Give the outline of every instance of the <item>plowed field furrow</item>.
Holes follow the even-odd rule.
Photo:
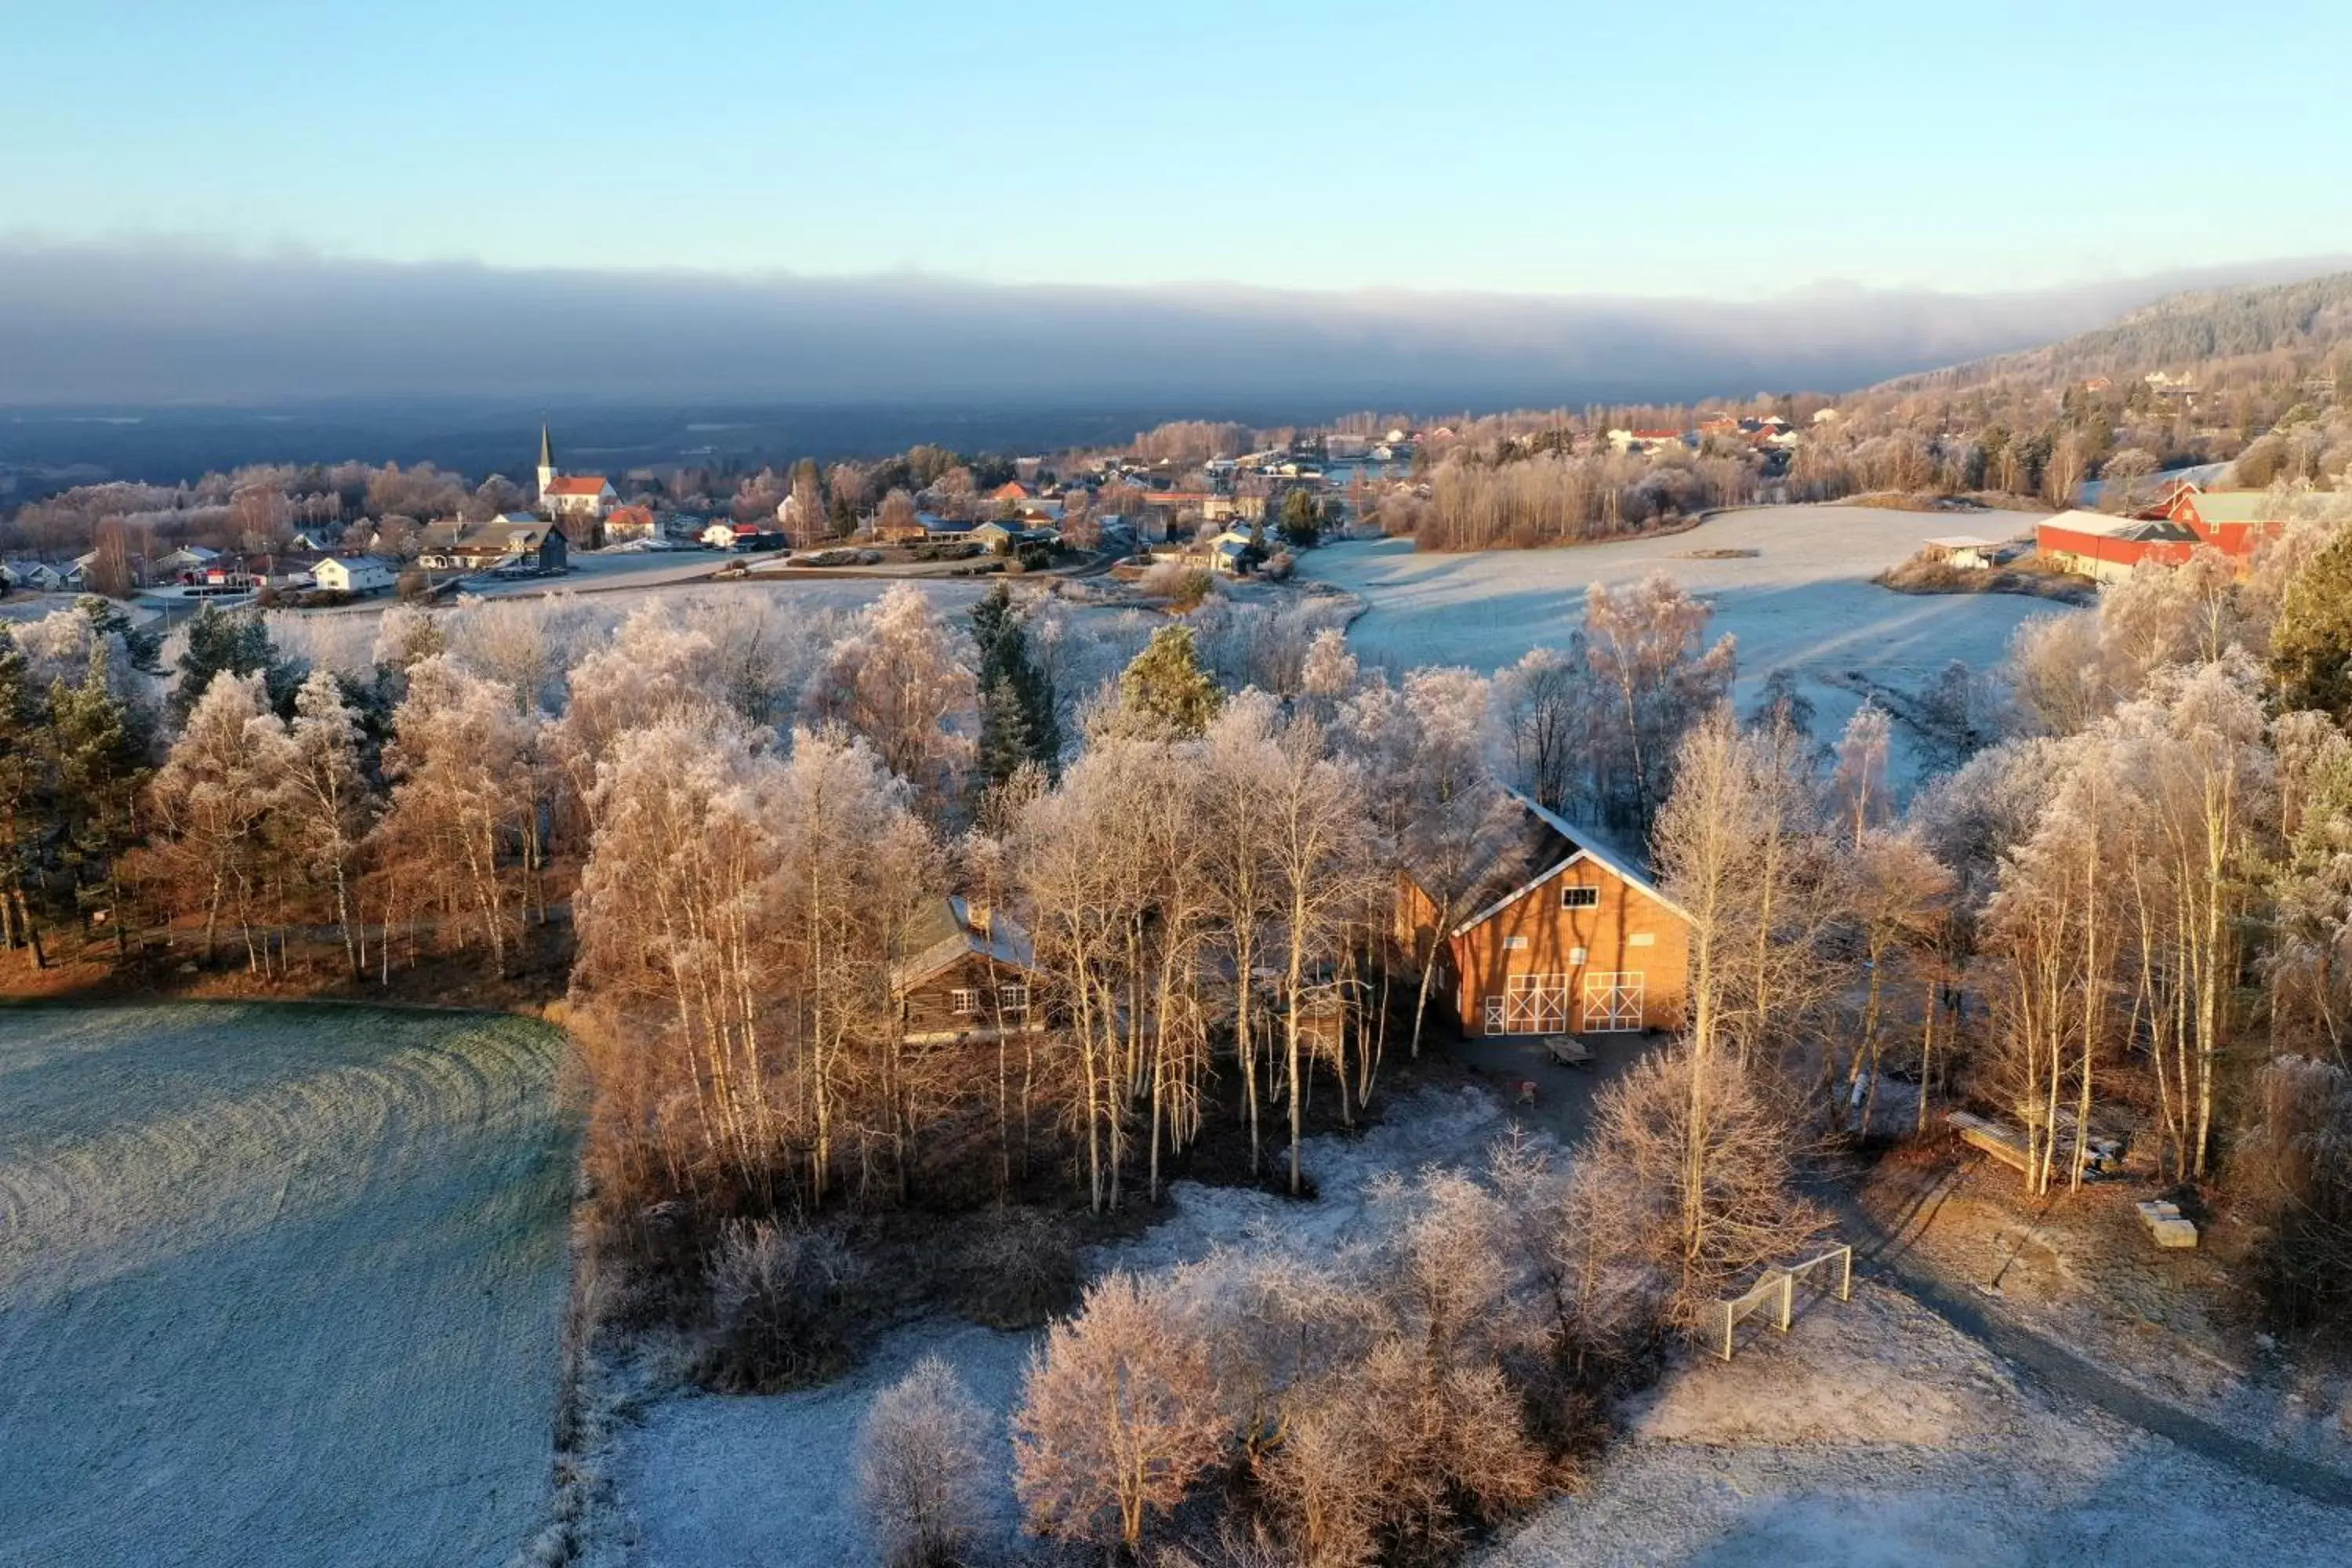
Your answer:
[[[92,1564],[502,1564],[538,1524],[548,1478],[573,1133],[551,1093],[563,1041],[553,1029],[519,1019],[321,1008],[194,1005],[0,1011],[0,1568]]]

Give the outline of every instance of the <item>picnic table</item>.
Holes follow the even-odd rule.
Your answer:
[[[1554,1061],[1563,1067],[1578,1067],[1590,1065],[1592,1059],[1591,1050],[1574,1036],[1560,1035],[1543,1037],[1542,1044]]]

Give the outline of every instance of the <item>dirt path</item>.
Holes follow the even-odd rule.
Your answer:
[[[0,1010],[0,1565],[176,1564],[203,1568],[246,1563],[504,1563],[537,1529],[548,1494],[572,1155],[571,1131],[551,1093],[562,1037],[527,1019],[351,1008],[204,1004]]]
[[[1950,1181],[1948,1176],[1907,1210],[1892,1234],[1864,1209],[1841,1184],[1824,1182],[1818,1195],[1833,1206],[1856,1249],[1856,1274],[1892,1285],[2044,1388],[2061,1405],[2089,1406],[2248,1478],[2331,1507],[2352,1510],[2352,1476],[2258,1444],[2135,1388],[2094,1363],[2001,1314],[1971,1287],[1946,1279],[1911,1251],[1912,1245],[1932,1223]],[[1605,1058],[1597,1075],[1551,1068],[1532,1041],[1452,1041],[1446,1048],[1493,1083],[1500,1098],[1521,1078],[1539,1083],[1537,1101],[1515,1110],[1515,1119],[1545,1129],[1571,1145],[1589,1125],[1591,1095],[1625,1064]],[[1604,1040],[1626,1056],[1639,1048]]]
[[[2352,1476],[2278,1452],[2139,1391],[2090,1361],[2001,1314],[1979,1291],[1944,1278],[1912,1251],[1912,1245],[1934,1220],[1950,1182],[1949,1175],[1912,1206],[1891,1234],[1841,1189],[1827,1192],[1856,1248],[1857,1272],[1892,1282],[1943,1320],[2031,1377],[2062,1401],[2095,1408],[2247,1477],[2334,1508],[2352,1509]]]

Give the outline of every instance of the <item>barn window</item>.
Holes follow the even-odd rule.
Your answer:
[[[1561,889],[1560,904],[1561,909],[1591,909],[1598,907],[1600,900],[1600,889],[1591,886],[1568,886]]]
[[[1516,951],[1524,950],[1528,943],[1525,935],[1510,935],[1505,937],[1503,945],[1506,951]]]
[[[998,1003],[1000,1013],[1005,1017],[1017,1020],[1024,1018],[1028,1008],[1028,986],[1024,984],[1007,984],[998,986]]]
[[[980,992],[973,988],[957,988],[950,991],[950,1003],[953,1013],[959,1016],[976,1015],[980,1010]]]
[[[1647,947],[1654,944],[1654,933],[1647,932],[1636,932],[1628,936],[1626,944],[1630,947]]]

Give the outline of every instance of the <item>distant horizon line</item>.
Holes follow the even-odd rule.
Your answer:
[[[1190,303],[1225,296],[1379,303],[1486,301],[1538,305],[1730,306],[1835,300],[1840,298],[2012,300],[2179,279],[2180,288],[2256,287],[2352,270],[2352,251],[2242,258],[2134,272],[2110,268],[2042,280],[1978,286],[1911,280],[1870,281],[1827,272],[1776,288],[1710,292],[1612,288],[1548,289],[1381,282],[1318,285],[1201,276],[1114,281],[1045,278],[1006,279],[910,266],[844,272],[800,271],[784,265],[732,268],[676,263],[600,266],[560,261],[512,261],[469,256],[390,257],[291,242],[251,246],[223,237],[168,232],[62,237],[22,227],[0,230],[0,256],[78,253],[123,259],[184,259],[197,262],[480,275],[503,279],[626,283],[699,282],[730,288],[965,289],[976,292],[1168,296]]]

